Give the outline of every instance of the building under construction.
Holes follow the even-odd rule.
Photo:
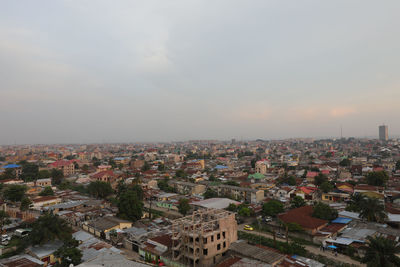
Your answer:
[[[210,209],[196,211],[191,215],[173,221],[172,228],[172,257],[173,261],[177,261],[189,266],[196,266],[203,267],[214,266],[225,254],[231,243],[237,241],[237,223],[235,219],[235,214],[224,210]]]

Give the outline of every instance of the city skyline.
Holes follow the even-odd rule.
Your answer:
[[[230,1],[176,1],[172,3],[161,1],[121,1],[112,4],[106,1],[81,1],[77,3],[66,1],[45,1],[40,6],[30,1],[3,1],[0,10],[0,76],[2,80],[0,91],[0,144],[128,142],[150,142],[201,139],[275,139],[340,136],[341,125],[344,137],[377,137],[377,126],[383,122],[390,127],[390,137],[400,135],[397,115],[400,109],[396,103],[400,96],[400,56],[397,50],[400,44],[400,21],[397,14],[400,5],[399,1],[388,1],[384,4],[371,1],[337,1],[330,3],[315,1],[293,2],[270,1],[238,2],[233,6]]]

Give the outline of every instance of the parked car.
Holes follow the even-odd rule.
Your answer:
[[[252,231],[255,229],[249,225],[244,225],[244,228],[243,229],[248,231]]]
[[[30,229],[16,229],[14,233],[15,236],[22,238],[28,236],[31,231]]]
[[[272,217],[268,216],[264,218],[264,221],[267,222],[271,222],[272,221]]]
[[[286,235],[282,233],[278,232],[277,231],[276,235],[281,238],[284,239],[286,238]]]

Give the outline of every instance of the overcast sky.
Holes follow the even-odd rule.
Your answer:
[[[339,136],[342,124],[344,136],[377,136],[380,123],[389,124],[389,135],[400,135],[400,15],[400,1],[337,0],[333,1],[273,0],[209,0],[112,1],[106,0],[44,1],[2,0],[0,5],[0,144],[115,142],[162,141],[198,139],[236,139]]]

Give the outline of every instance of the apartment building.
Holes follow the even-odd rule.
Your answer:
[[[231,244],[237,240],[237,223],[235,219],[235,214],[224,210],[209,209],[205,210],[196,211],[191,215],[172,221],[172,260],[176,262],[180,262],[186,265],[204,267],[215,266],[225,254],[229,248]]]
[[[229,197],[238,200],[242,200],[246,201],[250,203],[257,203],[261,202],[264,198],[264,192],[265,191],[256,189],[227,185],[219,185],[212,188],[217,192],[217,193],[219,197]]]
[[[184,195],[199,195],[203,194],[206,190],[206,186],[205,185],[187,182],[179,181],[170,181],[167,183],[171,186],[175,188],[176,192],[177,192]]]
[[[49,168],[52,169],[58,169],[62,171],[65,177],[67,177],[73,175],[75,172],[75,165],[73,160],[58,160],[48,165]]]

